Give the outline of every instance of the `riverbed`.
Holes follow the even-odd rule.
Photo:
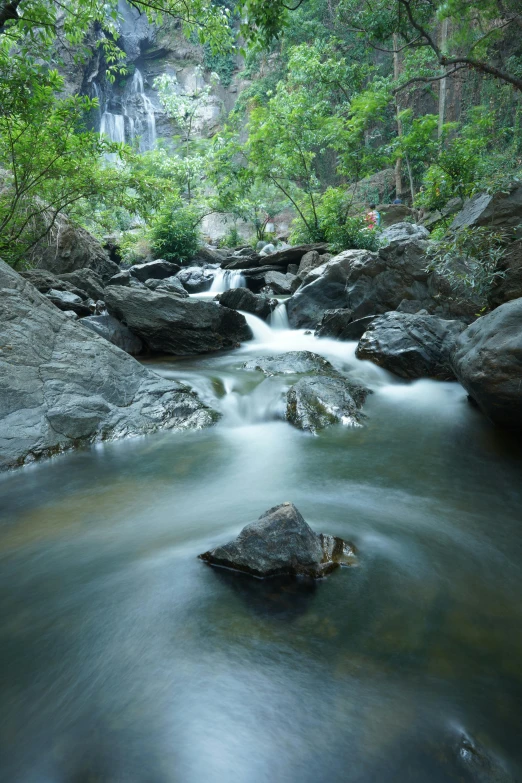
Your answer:
[[[150,361],[146,364],[163,376],[188,382],[223,418],[213,429],[180,434],[170,432],[98,445],[0,476],[0,704],[0,781],[15,783],[313,783],[407,783],[486,780],[471,772],[461,751],[462,737],[470,737],[514,781],[522,776],[522,535],[522,451],[517,439],[497,432],[471,404],[459,384],[427,381],[403,382],[355,356],[355,346],[287,329],[279,320],[273,328],[255,321],[255,339],[234,351],[191,359]],[[283,501],[293,501],[314,530],[344,537],[356,545],[358,563],[317,582],[258,580],[203,564],[196,555],[235,536],[246,523]],[[368,417],[365,427],[332,427],[314,438],[283,421],[284,394],[293,376],[269,378],[241,367],[249,358],[309,349],[329,359],[339,371],[373,389],[364,409]]]

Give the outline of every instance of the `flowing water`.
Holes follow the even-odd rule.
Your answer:
[[[245,278],[240,271],[226,270],[216,268],[214,277],[210,291],[213,293],[223,292],[227,290],[246,286],[246,282]]]
[[[460,385],[424,380],[406,384],[355,357],[354,346],[268,326],[250,317],[257,339],[235,351],[191,359],[148,362],[160,374],[188,382],[224,416],[214,429],[182,434],[168,432],[84,449],[1,477],[0,578],[0,780],[10,783],[317,783],[404,783],[520,779],[522,762],[520,743],[522,682],[521,455],[519,443],[495,431],[468,402]],[[292,500],[314,528],[355,542],[359,566],[339,570],[318,583],[254,579],[204,565],[196,555],[237,534],[243,525],[273,505]],[[366,405],[368,425],[361,429],[334,427],[313,438],[282,421],[283,395],[293,377],[268,378],[241,368],[250,357],[308,348],[327,357],[342,372],[374,389]],[[458,745],[464,734],[480,744],[508,777],[494,777],[487,765],[472,774]]]

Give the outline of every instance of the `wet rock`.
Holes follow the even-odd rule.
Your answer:
[[[55,306],[64,311],[67,310],[73,310],[79,317],[90,316],[94,310],[88,303],[77,295],[67,291],[61,291],[54,289],[50,289],[45,295]]]
[[[426,377],[442,380],[454,380],[455,376],[450,363],[450,355],[458,337],[466,325],[458,321],[440,319],[436,316],[391,312],[373,320],[359,342],[356,352],[358,359],[368,360],[403,378],[412,379]]]
[[[144,346],[141,340],[126,327],[110,315],[102,315],[100,316],[92,316],[81,319],[81,324],[95,332],[130,355],[136,356],[144,352]]]
[[[187,298],[189,295],[178,277],[172,277],[161,279],[149,279],[145,281],[145,286],[149,289],[155,291],[162,291],[175,294],[183,298]]]
[[[182,356],[209,352],[237,346],[239,342],[251,339],[252,334],[243,315],[216,303],[180,297],[171,293],[110,286],[105,291],[108,312],[124,324],[145,343],[151,352]]]
[[[248,361],[242,367],[247,370],[258,370],[263,372],[267,376],[294,374],[312,373],[337,374],[331,363],[317,354],[307,351],[292,351],[280,355],[265,357],[261,357]]]
[[[216,298],[222,305],[231,309],[247,312],[255,315],[263,320],[267,320],[278,304],[277,300],[260,295],[256,295],[247,288],[239,287],[240,288],[230,289],[218,295]]]
[[[282,274],[281,272],[271,271],[265,275],[265,284],[273,293],[281,295],[290,295],[295,290],[296,286],[297,276],[290,274]]]
[[[180,266],[176,264],[160,259],[141,264],[136,264],[129,269],[131,275],[144,284],[146,280],[153,279],[161,280],[175,276],[180,270]]]
[[[473,776],[472,778],[475,783],[515,783],[515,779],[505,767],[500,759],[496,758],[477,743],[467,736],[463,735],[460,740],[457,750],[457,756],[460,766]]]
[[[499,425],[514,428],[522,428],[522,297],[502,305],[492,312],[480,318],[464,330],[458,338],[451,359],[451,364],[457,378],[471,397],[490,420]]]
[[[342,377],[328,376],[303,377],[287,392],[287,404],[286,417],[289,422],[298,428],[315,434],[328,426],[339,423],[346,426],[362,426],[366,417],[360,410],[370,392],[365,388],[353,383]]]
[[[186,291],[190,293],[198,293],[208,291],[211,287],[214,277],[213,272],[201,267],[189,267],[180,270],[177,274],[177,277],[181,282]]]
[[[236,539],[199,556],[203,560],[211,565],[233,569],[263,578],[283,575],[302,576],[317,578],[323,577],[339,566],[353,564],[356,555],[351,544],[339,538],[315,533],[309,526],[295,506],[287,502],[268,510],[256,521],[245,526]]]
[[[522,184],[514,183],[504,191],[492,194],[486,193],[478,194],[466,202],[463,208],[456,216],[451,226],[452,231],[463,228],[485,226],[493,229],[506,231],[518,238],[522,238]]]
[[[93,270],[89,269],[80,269],[73,272],[60,275],[59,279],[67,286],[72,284],[81,290],[86,292],[87,296],[95,301],[103,300],[104,285],[101,276]],[[66,290],[72,290],[70,287]]]
[[[488,298],[488,302],[491,307],[497,307],[506,302],[522,297],[522,239],[511,244],[502,258],[499,263],[498,268],[501,275],[495,280]]]
[[[0,469],[4,469],[89,442],[151,432],[160,428],[184,429],[212,424],[217,415],[209,409],[184,385],[163,379],[148,370],[130,356],[68,316],[55,307],[31,285],[7,265],[0,261]]]
[[[352,311],[347,309],[339,309],[335,310],[327,310],[324,314],[321,322],[315,333],[316,337],[328,337],[344,341],[352,341],[359,340],[375,317],[376,316],[372,315],[354,321]]]

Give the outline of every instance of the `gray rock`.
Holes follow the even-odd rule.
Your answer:
[[[146,280],[153,279],[160,280],[175,276],[180,270],[180,266],[176,264],[160,259],[141,264],[136,264],[130,268],[130,274],[144,284]]]
[[[41,293],[46,294],[52,289],[58,291],[66,291],[71,293],[83,300],[87,299],[88,295],[86,291],[77,287],[72,281],[65,281],[61,278],[48,271],[39,269],[31,269],[20,273],[23,278],[29,282]]]
[[[144,346],[141,340],[126,327],[110,315],[102,315],[100,316],[92,316],[81,319],[81,324],[95,332],[130,355],[136,356],[144,352]]]
[[[458,337],[466,325],[458,321],[440,319],[436,316],[393,312],[389,312],[373,320],[359,342],[356,352],[357,358],[371,361],[403,378],[412,379],[426,377],[442,380],[454,380],[455,376],[450,364],[450,355]]]
[[[145,286],[151,290],[158,291],[162,291],[175,294],[184,298],[189,296],[181,281],[178,277],[170,277],[161,280],[155,279],[150,279],[145,281]]]
[[[274,244],[270,243],[268,243],[262,248],[261,255],[268,255],[272,254],[276,252],[276,248]]]
[[[500,261],[498,268],[501,275],[494,282],[488,297],[488,302],[491,307],[496,307],[508,301],[522,297],[522,239],[509,245],[505,254]]]
[[[260,295],[256,295],[246,288],[241,287],[233,289],[230,289],[218,295],[216,298],[222,305],[231,309],[247,312],[255,315],[263,320],[267,320],[270,315],[277,306],[277,300]]]
[[[232,270],[253,269],[258,268],[263,257],[257,253],[254,253],[248,256],[229,256],[222,261],[221,266],[223,269]]]
[[[360,410],[370,390],[351,382],[341,376],[316,376],[302,378],[288,391],[286,417],[288,421],[296,427],[314,434],[330,425],[339,423],[345,426],[361,426],[366,417]]]
[[[131,275],[129,270],[122,270],[109,279],[108,285],[115,286],[117,285],[122,286],[129,286],[131,281]]]
[[[381,216],[381,225],[383,228],[387,228],[393,225],[404,222],[406,218],[413,216],[413,210],[405,204],[383,204],[376,207]]]
[[[181,297],[170,293],[111,286],[106,289],[105,293],[108,312],[124,324],[145,343],[151,352],[182,356],[209,352],[234,347],[240,342],[251,339],[252,335],[243,315],[216,303]]]
[[[295,506],[290,503],[284,503],[267,511],[256,521],[245,526],[236,539],[198,556],[211,565],[229,568],[263,578],[281,575],[306,576],[320,579],[340,565],[348,565],[354,563],[355,553],[352,545],[336,537],[317,534],[311,529]]]
[[[296,286],[297,276],[290,274],[283,274],[280,272],[275,271],[266,272],[265,279],[265,285],[272,290],[275,294],[284,295],[289,295],[295,290]]]
[[[428,239],[430,235],[425,226],[406,222],[401,222],[392,225],[384,229],[381,233],[381,240],[393,246],[402,243]]]
[[[45,295],[55,306],[64,311],[67,310],[72,310],[80,317],[89,316],[95,309],[89,305],[90,300],[82,300],[79,296],[68,291],[61,291],[54,289],[50,289]]]
[[[415,300],[403,299],[397,308],[397,312],[409,313],[412,314],[417,313],[423,309],[422,304],[419,300]]]
[[[299,264],[304,255],[311,251],[316,251],[320,253],[324,253],[328,247],[326,243],[313,243],[315,244],[299,245],[300,246],[287,247],[270,255],[270,264],[279,267],[288,267],[289,264]]]
[[[60,275],[59,278],[67,285],[71,284],[75,286],[79,289],[86,292],[87,296],[96,301],[104,299],[103,292],[104,287],[102,279],[98,273],[91,269],[80,269],[73,272]],[[70,287],[66,290],[72,290]]]
[[[464,330],[457,340],[451,359],[451,363],[456,376],[471,397],[490,420],[499,425],[511,428],[522,428],[522,297],[502,305],[492,312],[480,318]]]
[[[287,269],[287,274],[291,274],[292,275],[297,276],[299,268],[299,265],[295,264],[290,264]]]
[[[64,313],[64,315],[69,319],[74,321],[78,320],[78,314],[71,310],[66,310],[62,312]]]
[[[325,263],[324,259],[317,250],[313,250],[304,254],[299,265],[297,275],[300,281],[303,281],[309,272]]]
[[[284,354],[253,359],[244,364],[243,368],[247,370],[258,370],[263,372],[267,376],[284,375],[289,374],[293,375],[307,373],[323,373],[335,375],[336,371],[330,363],[325,359],[317,354],[307,351],[291,351]]]
[[[492,194],[484,193],[478,194],[466,202],[463,208],[456,216],[451,226],[452,231],[463,228],[485,226],[495,229],[507,230],[518,238],[522,238],[522,184],[514,182],[505,192],[499,192]]]
[[[160,428],[183,429],[210,425],[217,415],[202,404],[185,385],[164,380],[141,365],[136,360],[61,312],[31,285],[7,265],[0,261],[0,469],[9,468],[89,442],[155,431]]]
[[[207,291],[211,288],[214,277],[213,273],[201,267],[189,267],[180,270],[177,274],[177,277],[181,282],[186,291],[190,293],[198,293]]]
[[[110,258],[99,242],[88,232],[82,228],[74,225],[62,216],[56,238],[52,243],[41,243],[34,252],[35,266],[49,271],[59,275],[86,268],[91,269],[98,273],[104,282],[108,281],[112,276],[118,273],[119,268]]]
[[[375,317],[374,315],[369,316],[353,321],[352,310],[344,309],[337,309],[335,310],[327,310],[324,314],[321,322],[315,333],[316,337],[327,337],[337,339],[343,341],[352,341],[359,340]]]

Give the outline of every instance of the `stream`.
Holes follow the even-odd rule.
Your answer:
[[[270,326],[248,315],[256,338],[235,351],[186,359],[156,359],[145,362],[159,374],[188,383],[223,416],[215,428],[181,434],[169,432],[94,446],[0,476],[0,780],[9,783],[408,783],[497,780],[471,772],[458,746],[464,736],[474,739],[514,780],[522,778],[522,535],[522,450],[515,439],[497,432],[468,401],[459,384],[428,381],[403,382],[355,356],[356,343],[341,343],[288,329],[280,308]],[[356,545],[359,563],[316,583],[257,579],[204,565],[196,555],[235,536],[247,522],[283,501],[292,501],[315,530],[343,537]],[[364,408],[369,418],[364,428],[331,427],[314,438],[282,421],[283,400],[293,376],[268,377],[241,368],[248,359],[292,350],[311,350],[327,358],[341,372],[373,389]]]

